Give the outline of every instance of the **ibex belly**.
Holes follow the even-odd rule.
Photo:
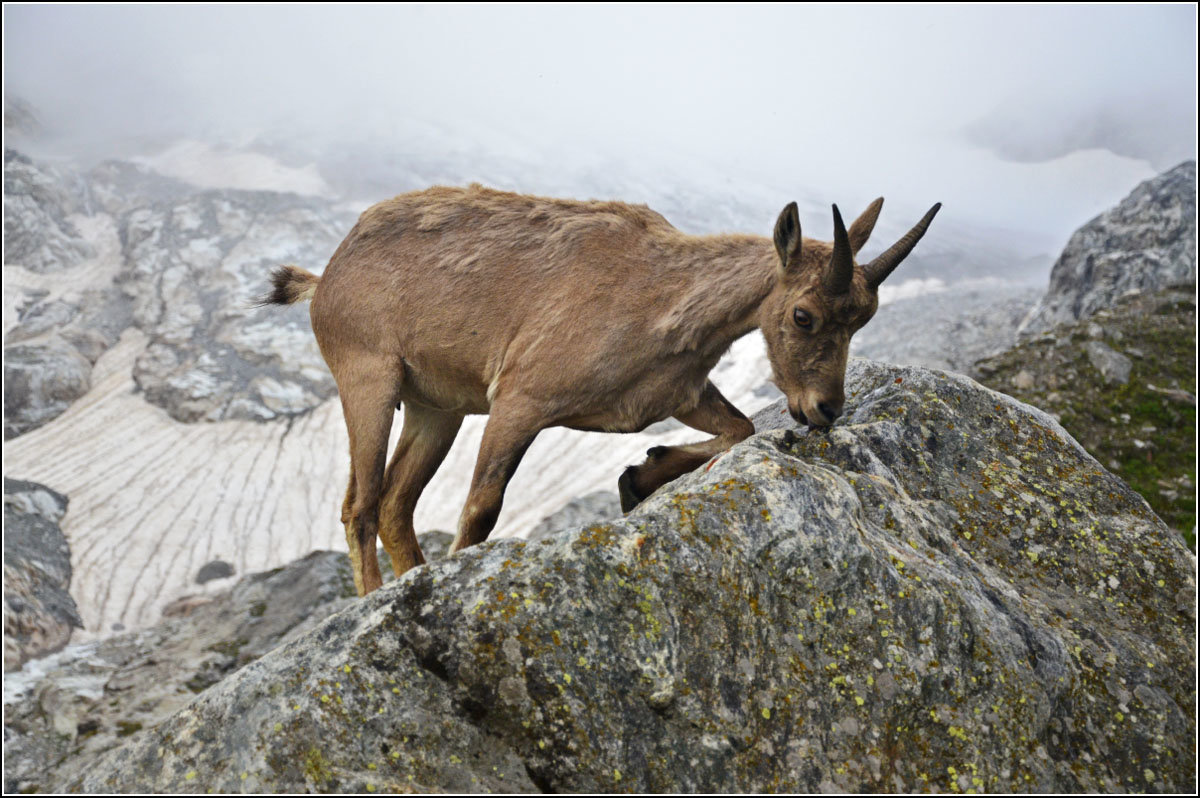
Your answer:
[[[401,393],[402,400],[433,409],[456,412],[462,414],[488,414],[491,402],[487,394],[487,384],[469,370],[449,368],[444,359],[438,364],[439,357],[433,356],[407,355],[403,358],[405,368]]]
[[[572,406],[555,421],[555,425],[587,431],[620,432],[639,432],[652,424],[691,410],[699,401],[706,381],[707,371],[701,372],[694,368],[684,368],[668,362],[657,371],[633,377],[629,375],[618,385],[610,385],[602,380],[590,384],[580,383],[580,390],[573,392]]]

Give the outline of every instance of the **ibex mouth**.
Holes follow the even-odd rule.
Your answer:
[[[816,431],[823,431],[828,430],[831,424],[819,424],[811,421],[803,411],[798,409],[794,410],[790,408],[788,410],[789,413],[797,423],[797,425],[806,427],[809,432]]]

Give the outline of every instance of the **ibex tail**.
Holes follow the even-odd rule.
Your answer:
[[[273,287],[270,292],[255,299],[254,306],[263,306],[271,304],[289,305],[304,300],[311,300],[321,278],[302,268],[292,265],[278,267],[272,272],[270,280]]]

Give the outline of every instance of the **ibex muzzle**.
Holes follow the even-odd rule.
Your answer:
[[[577,202],[511,194],[474,185],[465,189],[438,187],[395,197],[365,210],[320,277],[291,266],[275,271],[272,291],[262,302],[286,304],[311,298],[312,329],[338,386],[350,439],[351,472],[342,513],[358,591],[363,595],[382,584],[374,544],[379,534],[397,575],[425,561],[412,528],[415,503],[447,453],[466,414],[489,416],[453,551],[484,541],[497,520],[506,486],[535,435],[548,426],[631,433],[669,416],[715,437],[699,444],[652,448],[642,465],[628,467],[617,483],[626,512],[658,488],[754,433],[753,426],[706,377],[734,341],[759,326],[766,339],[774,376],[798,422],[828,427],[844,407],[843,381],[850,338],[877,310],[877,286],[917,243],[939,206],[898,243],[869,264],[858,268],[853,259],[871,232],[883,201],[878,199],[846,231],[835,206],[834,244],[802,238],[796,204],[783,209],[772,240],[754,235],[684,235],[648,207],[612,202]],[[385,469],[387,443],[395,409],[403,405],[404,425],[395,453]]]

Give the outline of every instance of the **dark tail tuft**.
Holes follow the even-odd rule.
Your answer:
[[[319,281],[320,277],[296,266],[290,265],[277,268],[272,273],[270,279],[272,290],[266,294],[259,296],[252,302],[252,306],[259,307],[273,304],[288,305],[303,300],[311,299]]]

